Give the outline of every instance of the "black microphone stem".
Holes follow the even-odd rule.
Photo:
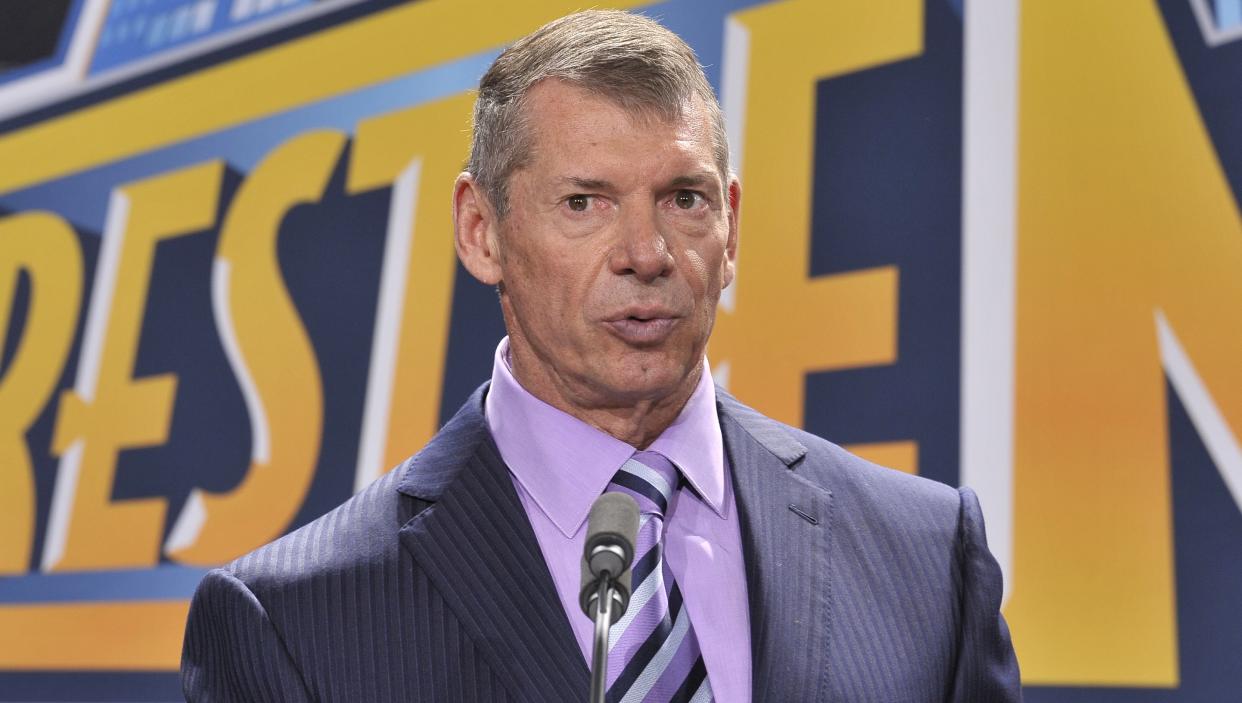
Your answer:
[[[612,621],[611,612],[612,608],[611,575],[606,571],[599,577],[596,604],[592,675],[590,699],[591,703],[605,703],[609,634]]]

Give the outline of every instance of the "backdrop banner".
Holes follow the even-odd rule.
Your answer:
[[[725,293],[708,353],[718,382],[760,411],[828,438],[879,464],[979,491],[1006,580],[1005,606],[1030,702],[1234,701],[1242,679],[1242,81],[1242,0],[1144,0],[1123,3],[1017,0],[672,0],[614,3],[655,17],[694,46],[725,106],[733,162],[744,191],[737,283]],[[422,446],[487,375],[503,326],[495,295],[455,263],[449,204],[453,181],[467,156],[474,85],[506,44],[579,5],[555,0],[514,3],[368,0],[73,0],[55,56],[0,78],[0,701],[174,701],[187,604],[202,574],[322,515]]]

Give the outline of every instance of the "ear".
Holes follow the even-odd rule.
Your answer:
[[[736,176],[731,176],[728,188],[728,232],[725,251],[725,268],[722,288],[729,286],[734,278],[738,244],[741,191],[740,183]]]
[[[496,236],[497,217],[482,188],[470,173],[462,172],[454,183],[453,198],[453,218],[455,249],[459,259],[467,270],[478,280],[486,285],[493,286],[501,283],[502,273]]]

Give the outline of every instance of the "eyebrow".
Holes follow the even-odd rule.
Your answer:
[[[669,187],[673,188],[690,187],[718,186],[719,182],[715,173],[709,172],[700,172],[698,173],[679,176],[675,178],[670,182]]]
[[[580,177],[576,176],[569,176],[562,179],[576,187],[585,190],[593,190],[597,191],[602,190],[606,191],[614,188],[613,184],[606,180]]]
[[[665,186],[668,188],[673,188],[717,186],[719,181],[713,172],[700,172],[691,174],[681,175],[674,178]],[[614,184],[607,180],[574,176],[567,176],[560,179],[581,190],[602,191],[615,190]]]

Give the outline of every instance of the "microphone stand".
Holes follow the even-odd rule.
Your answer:
[[[592,503],[582,561],[582,586],[579,593],[579,603],[583,613],[595,621],[590,698],[591,703],[604,703],[606,694],[609,634],[611,625],[624,614],[628,606],[631,582],[630,570],[639,523],[638,505],[630,495],[617,492],[606,492]]]
[[[590,703],[605,703],[608,655],[609,634],[612,621],[612,602],[615,592],[612,587],[612,576],[609,571],[604,571],[599,578],[596,596],[595,611],[593,618],[595,622]]]

